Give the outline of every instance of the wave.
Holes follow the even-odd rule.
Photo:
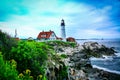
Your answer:
[[[120,53],[116,53],[114,54],[118,57],[120,57]]]
[[[106,60],[103,58],[99,58],[91,57],[90,60],[93,61],[102,60]]]
[[[102,70],[113,73],[120,74],[120,72],[119,71],[111,70],[110,70],[106,68],[100,67],[96,65],[92,65],[93,68],[101,69]]]
[[[90,58],[91,61],[104,60],[113,60],[113,56],[107,56],[103,55],[101,58],[97,58],[93,57]]]

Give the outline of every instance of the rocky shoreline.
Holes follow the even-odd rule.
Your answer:
[[[60,45],[52,43],[52,47],[53,46],[55,51],[58,55],[62,55],[63,54],[67,56],[67,58],[63,58],[61,61],[69,68],[67,69],[68,77],[64,79],[67,80],[120,80],[120,75],[118,74],[112,73],[105,71],[94,68],[92,66],[89,58],[92,57],[102,57],[102,55],[106,55],[110,56],[111,55],[116,55],[114,54],[115,52],[113,48],[109,48],[103,45],[99,44],[96,42],[85,42],[84,44],[80,45],[78,44],[74,47]]]
[[[96,73],[100,73],[96,76],[93,77],[97,79],[93,79],[95,80],[120,80],[120,74],[113,73],[105,71],[95,68],[91,69],[97,71]]]

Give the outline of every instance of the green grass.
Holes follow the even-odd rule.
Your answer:
[[[75,47],[76,45],[76,43],[74,42],[67,42],[56,40],[54,41],[47,41],[46,43],[51,46],[56,46],[54,45],[58,46],[71,47]]]
[[[59,55],[63,58],[67,58],[69,57],[65,54],[64,54]]]

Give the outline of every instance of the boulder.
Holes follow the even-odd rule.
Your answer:
[[[92,50],[99,49],[103,47],[103,45],[101,45],[96,42],[89,41],[91,42],[85,42],[82,46],[85,48],[83,49],[88,49]]]
[[[115,52],[113,48],[105,47],[107,46],[99,44],[96,42],[85,42],[82,46],[85,48],[81,51],[88,54],[86,55],[89,57],[93,56],[96,57],[101,57],[103,55],[113,55]]]

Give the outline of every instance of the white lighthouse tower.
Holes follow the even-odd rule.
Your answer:
[[[61,39],[62,37],[63,41],[66,41],[66,37],[65,28],[65,23],[63,19],[61,21]]]

